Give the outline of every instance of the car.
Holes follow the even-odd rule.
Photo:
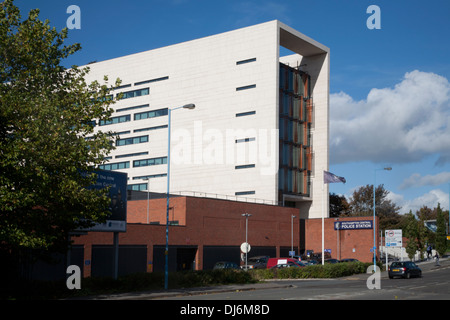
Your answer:
[[[320,263],[319,262],[319,261],[313,259],[309,260],[303,261],[306,265],[313,265],[322,264]]]
[[[339,260],[335,259],[327,259],[323,262],[327,263],[331,263],[334,264],[335,263],[339,263]]]
[[[300,261],[296,259],[288,258],[269,258],[268,262],[267,263],[267,269],[280,265],[285,265],[290,267],[296,265],[294,266],[303,267],[306,265]]]
[[[270,257],[268,256],[257,256],[249,258],[248,257],[247,264],[247,268],[250,269],[265,269],[267,265],[267,262]],[[245,269],[245,263],[241,268]]]
[[[414,262],[408,261],[405,262],[394,262],[389,266],[388,271],[389,278],[392,279],[397,276],[409,279],[412,276],[422,277],[422,271]]]
[[[213,268],[214,270],[221,269],[239,269],[238,265],[236,263],[227,261],[218,261],[220,262],[216,262]]]
[[[271,269],[288,268],[294,267],[295,268],[303,267],[305,266],[304,264],[300,262],[296,263],[291,261],[287,261],[286,263],[278,264],[272,267],[271,268]]]
[[[344,259],[340,260],[341,264],[343,262],[359,262],[359,260],[351,258],[346,258],[348,259]]]

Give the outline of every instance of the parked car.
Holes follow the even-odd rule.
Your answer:
[[[340,260],[341,264],[343,262],[359,262],[359,260],[351,258],[346,258],[348,259],[344,259]]]
[[[247,264],[248,269],[265,269],[267,265],[267,262],[270,257],[268,256],[257,256],[249,258],[248,257]],[[244,269],[245,269],[245,264],[240,267]]]
[[[227,261],[221,261],[216,263],[215,264],[213,268],[214,269],[239,269],[239,267],[236,263]]]
[[[285,268],[289,268],[293,267],[296,268],[307,266],[301,262],[296,263],[291,261],[287,261],[286,263],[278,264],[272,267],[270,268],[272,269]]]
[[[421,269],[413,262],[409,261],[405,262],[394,262],[389,266],[388,273],[390,280],[394,277],[398,276],[409,279],[412,275],[413,276],[421,277],[422,273]]]
[[[269,269],[279,265],[283,265],[281,266],[287,265],[284,267],[293,266],[303,267],[306,265],[300,261],[296,259],[288,258],[269,258],[268,262],[267,263],[267,269]]]
[[[307,265],[313,265],[322,264],[320,263],[319,262],[319,261],[312,259],[311,260],[301,261]]]
[[[339,260],[335,259],[327,259],[323,262],[328,263],[334,263],[332,264],[336,263],[339,263]]]

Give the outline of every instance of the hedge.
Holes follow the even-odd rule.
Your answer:
[[[320,278],[335,278],[353,275],[356,274],[366,273],[368,267],[372,265],[372,263],[353,262],[347,262],[345,263],[319,265],[314,265],[298,268],[267,269],[261,269],[251,270],[252,277],[256,280],[279,279],[297,279]]]

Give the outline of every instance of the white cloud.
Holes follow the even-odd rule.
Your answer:
[[[431,175],[421,176],[421,175],[417,173],[413,174],[408,178],[404,180],[402,184],[400,185],[399,189],[403,190],[411,187],[432,186],[437,186],[446,183],[450,182],[450,172],[442,172],[440,173],[435,175]]]
[[[439,154],[438,163],[442,164],[450,162],[450,82],[445,78],[433,73],[422,72],[417,70],[405,74],[404,79],[393,88],[373,89],[369,92],[366,100],[356,101],[346,93],[341,92],[330,96],[330,134],[331,162],[336,163],[341,163],[367,160],[380,163],[404,163],[418,161],[432,154]]]
[[[434,189],[414,199],[410,200],[405,200],[403,195],[396,194],[391,191],[387,197],[398,206],[401,207],[400,214],[407,214],[410,210],[414,213],[426,205],[429,208],[436,208],[439,202],[441,207],[444,210],[448,210],[449,206],[449,194],[439,189]]]

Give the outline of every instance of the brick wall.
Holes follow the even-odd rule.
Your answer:
[[[292,208],[215,199],[188,197],[173,197],[170,201],[169,219],[178,221],[179,225],[170,225],[169,230],[169,246],[194,246],[198,248],[196,258],[196,269],[203,269],[203,246],[238,246],[245,241],[246,218],[241,215],[247,213],[252,215],[248,220],[248,241],[252,247],[274,247],[278,256],[282,247],[291,247],[291,215],[299,216],[298,209]],[[148,261],[153,260],[153,245],[165,245],[166,224],[166,199],[154,199],[149,202],[149,222],[160,222],[160,225],[147,224],[147,200],[128,201],[128,220],[127,233],[119,233],[119,245],[146,245]],[[335,218],[325,219],[325,249],[331,249],[331,256],[338,259],[355,258],[361,261],[372,261],[374,255],[369,251],[373,246],[373,229],[349,230],[334,231]],[[293,223],[294,236],[293,241],[293,246],[321,252],[322,244],[322,219],[313,219],[305,220],[305,244],[300,244],[300,235],[299,218],[294,218]],[[113,234],[106,232],[91,232],[86,235],[74,238],[74,244],[83,244],[85,249],[85,260],[91,260],[92,246],[100,244],[113,245]],[[338,221],[372,220],[372,217],[354,217],[352,218],[340,218]],[[84,275],[88,277],[91,273],[91,265],[84,265]],[[379,241],[378,228],[375,241]]]

